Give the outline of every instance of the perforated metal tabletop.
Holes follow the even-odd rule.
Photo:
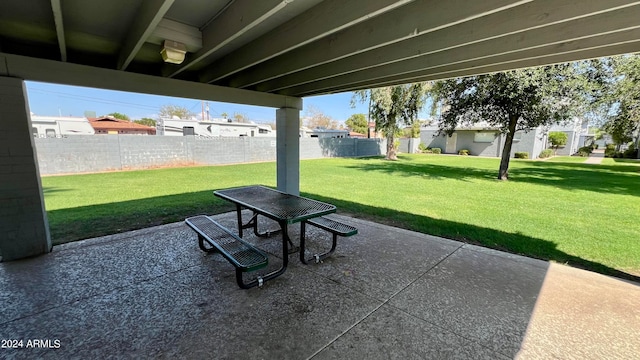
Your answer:
[[[306,198],[285,193],[264,186],[256,185],[251,186],[214,191],[215,195],[229,201],[273,219],[277,221],[283,221],[290,224],[331,213],[336,212],[336,207],[330,204]]]

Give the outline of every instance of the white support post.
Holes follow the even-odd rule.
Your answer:
[[[300,150],[299,127],[300,116],[299,109],[293,108],[281,108],[276,110],[276,114],[277,166],[277,190],[295,195],[299,195],[300,166]]]
[[[7,261],[14,260],[50,252],[52,247],[43,196],[30,120],[30,114],[24,81],[20,79],[0,76],[0,261]]]

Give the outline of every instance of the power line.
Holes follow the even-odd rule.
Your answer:
[[[61,97],[69,98],[79,100],[89,101],[107,104],[112,105],[124,105],[132,107],[136,107],[141,109],[150,110],[157,110],[157,107],[153,106],[136,103],[130,103],[119,101],[107,100],[103,98],[99,98],[86,96],[77,95],[66,93],[47,90],[29,87],[27,89],[31,92],[37,92],[47,94],[54,94]]]

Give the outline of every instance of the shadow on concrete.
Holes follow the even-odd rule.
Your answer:
[[[514,166],[516,161],[512,160],[509,172],[509,181],[518,182],[526,182],[534,184],[550,186],[572,190],[584,190],[588,191],[640,196],[640,188],[638,183],[639,166],[609,165],[596,165],[575,163],[520,161]],[[454,179],[460,181],[468,181],[472,179],[497,179],[497,169],[483,169],[472,167],[458,167],[419,163],[408,161],[382,162],[369,160],[380,158],[362,158],[357,165],[350,167],[365,171],[375,171],[404,176],[414,176],[422,178],[439,179]],[[398,157],[402,160],[402,156]]]

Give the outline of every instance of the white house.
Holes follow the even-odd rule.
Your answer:
[[[349,131],[347,130],[334,129],[316,128],[312,129],[305,127],[301,127],[299,131],[301,138],[345,138],[349,137]]]
[[[229,119],[197,120],[165,119],[161,119],[156,122],[157,135],[176,136],[193,135],[207,137],[237,137],[241,136],[258,137],[275,137],[276,133],[270,126],[265,124],[245,123],[233,122]]]
[[[86,117],[42,116],[31,114],[31,120],[32,132],[34,137],[59,137],[71,135],[91,135],[95,134],[95,131]]]

